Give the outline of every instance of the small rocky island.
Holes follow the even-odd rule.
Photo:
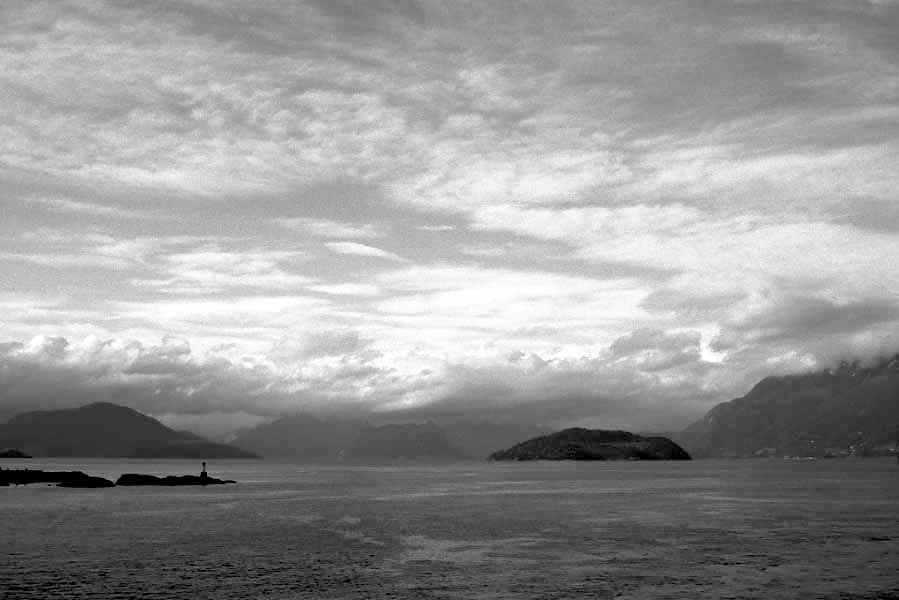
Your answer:
[[[508,449],[493,453],[489,458],[493,460],[678,460],[691,460],[690,455],[670,439],[663,437],[646,437],[623,431],[595,430],[580,428],[570,428],[549,435],[533,438],[518,444]]]
[[[225,480],[209,477],[206,468],[206,462],[203,462],[200,475],[193,475],[171,476],[160,477],[152,475],[131,473],[120,476],[115,483],[118,486],[172,486],[211,485],[237,483],[232,480]]]
[[[197,485],[212,485],[236,483],[234,480],[225,480],[209,477],[206,470],[206,463],[203,461],[203,467],[199,476],[195,475],[170,476],[160,477],[152,475],[131,473],[120,476],[114,484],[118,486],[174,486]]]

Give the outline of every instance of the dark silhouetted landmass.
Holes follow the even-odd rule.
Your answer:
[[[59,487],[82,488],[97,488],[114,487],[114,483],[104,478],[88,475],[79,471],[62,471],[58,472],[27,469],[0,469],[0,486],[17,485],[26,485],[36,483],[55,483]]]
[[[207,476],[203,474],[199,475],[167,476],[163,477],[141,474],[125,474],[119,477],[115,483],[104,478],[88,475],[79,471],[49,471],[26,469],[0,469],[0,486],[19,485],[25,485],[37,483],[55,483],[59,487],[82,488],[102,488],[118,486],[178,486],[211,485],[236,483],[232,480],[223,480]]]
[[[856,363],[844,363],[838,368],[815,373],[765,378],[743,397],[717,405],[702,418],[674,437],[696,457],[811,456],[816,457],[885,455],[894,453],[899,419],[899,355],[872,367],[866,368]]]
[[[467,458],[465,454],[450,443],[444,431],[434,423],[429,422],[424,424],[390,424],[377,427],[367,426],[361,430],[358,437],[345,453],[345,459],[353,461],[416,460],[443,461],[453,461]]]
[[[31,412],[19,415],[0,427],[0,446],[19,448],[33,456],[159,458],[257,458],[253,453],[228,445],[211,442],[194,434],[172,430],[154,419],[131,409],[110,403],[96,403],[72,409]]]
[[[489,457],[493,460],[681,460],[690,460],[689,454],[668,438],[660,437],[645,437],[624,431],[592,430],[581,428],[570,428],[552,434],[531,439],[518,444],[508,449],[496,452]]]
[[[271,423],[263,424],[239,434],[231,443],[236,446],[268,458],[287,458],[312,461],[337,461],[354,442],[365,425],[360,421],[338,418],[321,419],[311,415],[284,416]]]
[[[131,473],[122,475],[116,480],[115,485],[120,486],[179,486],[212,485],[236,483],[232,480],[223,480],[210,477],[206,477],[195,475],[171,476],[160,477],[152,475]]]
[[[0,450],[0,459],[5,458],[10,459],[33,458],[22,450],[11,448]]]

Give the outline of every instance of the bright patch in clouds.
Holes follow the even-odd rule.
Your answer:
[[[867,358],[899,350],[899,65],[899,8],[893,3],[683,3],[661,13],[653,3],[559,3],[517,6],[372,2],[349,9],[337,2],[215,6],[34,2],[3,6],[0,70],[0,417],[22,410],[104,399],[130,404],[173,423],[219,433],[288,412],[319,410],[387,411],[412,407],[422,415],[469,415],[554,423],[588,422],[626,428],[676,429],[769,374],[823,367],[842,358]]]
[[[359,224],[340,222],[324,219],[317,219],[297,217],[293,218],[286,218],[277,220],[284,226],[301,233],[305,233],[311,236],[327,238],[358,239],[375,239],[385,237],[385,233],[382,229],[371,224]]]
[[[338,254],[380,258],[393,261],[402,262],[406,260],[394,253],[390,252],[368,245],[355,242],[329,242],[324,245],[333,252]]]

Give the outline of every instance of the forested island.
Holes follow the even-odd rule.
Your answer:
[[[570,428],[551,434],[530,439],[505,450],[498,451],[489,456],[493,460],[678,460],[691,460],[689,454],[671,440],[659,436],[645,437],[624,431],[594,430],[579,428]]]

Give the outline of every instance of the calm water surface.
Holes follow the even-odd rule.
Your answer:
[[[73,490],[42,486],[0,488],[0,598],[509,598],[754,598],[899,599],[899,467],[894,460],[826,461],[697,461],[690,463],[473,463],[444,466],[328,467],[252,461],[210,462],[210,475],[239,480],[238,485],[203,488],[125,488]],[[178,474],[197,472],[197,461],[79,460],[4,461],[2,466],[81,470],[113,479],[123,472]]]

